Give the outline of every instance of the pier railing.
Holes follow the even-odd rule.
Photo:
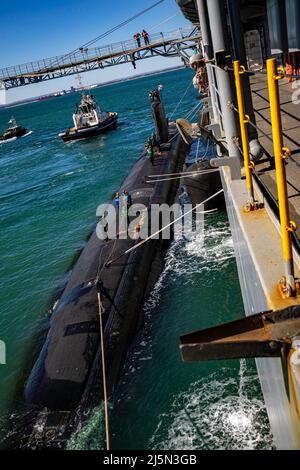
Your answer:
[[[257,206],[255,202],[253,185],[252,172],[254,166],[250,158],[250,153],[248,131],[247,126],[251,118],[246,114],[242,80],[242,76],[246,73],[245,67],[240,64],[239,60],[233,62],[234,68],[234,72],[236,88],[239,119],[243,154],[245,171],[246,181],[248,193],[248,199],[247,203],[245,207],[247,211],[255,210]]]
[[[291,155],[291,151],[283,145],[283,135],[281,115],[278,81],[284,77],[284,69],[278,67],[276,59],[269,59],[267,62],[268,86],[269,91],[272,131],[275,163],[280,221],[282,242],[282,249],[285,272],[285,276],[282,280],[281,290],[288,296],[296,292],[293,255],[292,246],[291,233],[297,229],[296,225],[294,221],[290,220],[289,210],[288,195],[287,180],[286,176],[285,159]]]
[[[234,142],[239,149],[244,161],[245,176],[248,194],[248,200],[244,209],[248,207],[247,213],[263,206],[255,201],[254,192],[253,178],[252,174],[255,169],[255,165],[251,158],[249,143],[248,130],[249,125],[253,126],[267,138],[271,140],[273,145],[278,198],[279,218],[281,230],[282,250],[282,254],[284,269],[284,274],[279,283],[279,288],[284,298],[299,294],[299,283],[295,281],[292,235],[297,229],[296,223],[290,219],[288,195],[288,186],[286,174],[286,159],[291,155],[291,151],[283,145],[283,134],[279,93],[279,87],[278,83],[280,79],[287,75],[282,67],[278,67],[276,59],[270,59],[266,61],[267,67],[268,86],[270,106],[270,110],[272,133],[272,138],[254,124],[246,114],[244,92],[242,84],[242,76],[248,74],[253,75],[266,72],[254,72],[251,70],[247,70],[237,61],[233,61],[233,68],[219,66],[208,62],[206,67],[212,70],[223,70],[221,72],[234,73],[237,96],[237,107],[232,103],[226,103],[226,107],[229,107],[238,114],[240,127],[240,134],[241,148],[238,141]],[[219,125],[223,137],[230,143],[223,126],[223,122],[226,116],[224,114],[224,104],[220,99],[220,92],[218,88],[218,81],[215,75],[211,73],[212,81],[210,84],[210,95],[215,122]]]

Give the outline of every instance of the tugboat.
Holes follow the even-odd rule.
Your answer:
[[[74,127],[60,133],[59,135],[64,141],[68,141],[90,137],[95,136],[117,127],[118,114],[114,112],[103,112],[96,103],[92,95],[88,95],[82,94],[80,105],[76,105],[77,107],[76,111],[73,116]]]
[[[1,135],[0,136],[0,142],[2,141],[6,141],[14,139],[21,137],[27,134],[29,130],[22,126],[19,125],[18,126],[14,117],[12,117],[8,123],[12,125]]]

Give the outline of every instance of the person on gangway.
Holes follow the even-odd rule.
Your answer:
[[[143,28],[142,34],[144,41],[145,45],[150,45],[149,35],[147,31],[144,29]]]
[[[138,47],[141,47],[141,36],[139,32],[137,32],[134,36],[134,38],[136,42]]]

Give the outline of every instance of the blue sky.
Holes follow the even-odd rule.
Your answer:
[[[12,2],[4,2],[1,6],[1,39],[0,68],[24,63],[69,52],[153,4],[156,0],[59,0],[16,0]],[[181,14],[175,0],[165,0],[163,3],[94,45],[98,46],[123,40],[131,39],[135,31],[145,29],[150,32],[171,31],[180,27],[192,26]],[[82,74],[84,84],[107,81],[113,79],[128,76],[181,64],[180,58],[155,58],[136,63],[138,68],[134,70],[131,64],[127,64],[102,70]],[[75,76],[63,79],[47,81],[42,84],[17,88],[7,92],[6,97],[8,101],[24,98],[63,89],[77,84]]]

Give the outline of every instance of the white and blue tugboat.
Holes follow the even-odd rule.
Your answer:
[[[58,135],[65,141],[69,141],[95,136],[105,132],[116,128],[117,126],[118,114],[114,112],[106,112],[102,111],[95,101],[92,95],[88,95],[82,94],[80,105],[78,106],[73,116],[74,127],[68,129],[64,132],[62,132]]]

